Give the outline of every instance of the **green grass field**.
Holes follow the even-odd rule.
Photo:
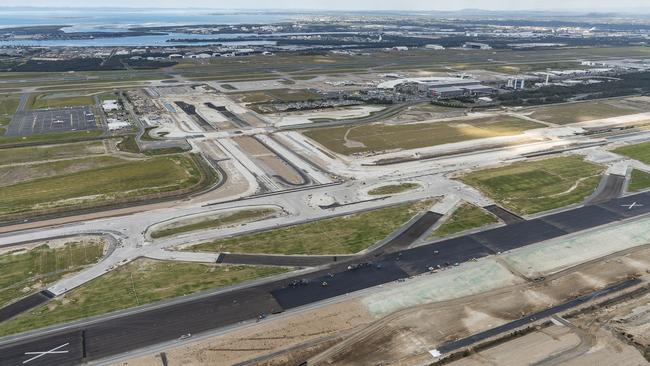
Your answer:
[[[245,209],[218,215],[212,215],[205,218],[198,219],[186,224],[180,224],[162,228],[151,232],[151,238],[159,238],[199,230],[211,229],[258,220],[272,216],[277,210],[266,208],[258,209]]]
[[[567,124],[608,118],[632,114],[640,113],[640,111],[635,109],[626,107],[616,103],[616,100],[594,101],[561,104],[542,107],[535,109],[531,117],[543,121],[562,125]]]
[[[64,159],[101,154],[105,153],[104,143],[100,141],[92,141],[88,142],[83,142],[57,145],[43,146],[25,147],[4,149],[0,155],[0,165],[24,163],[29,162],[31,163],[45,160],[56,159]]]
[[[103,130],[89,130],[87,131],[75,131],[55,133],[35,135],[25,136],[6,136],[0,137],[0,146],[4,145],[8,145],[15,146],[13,145],[34,144],[57,143],[80,141],[94,139],[103,135]]]
[[[287,272],[291,269],[278,267],[232,266],[210,265],[168,262],[162,262],[140,259],[108,273],[103,276],[72,291],[61,298],[54,299],[46,305],[38,307],[4,323],[0,329],[0,336],[6,335],[115,311],[216,288],[237,284],[245,281]]]
[[[166,156],[137,161],[125,160],[117,164],[87,169],[67,174],[56,175],[0,187],[0,215],[10,215],[28,212],[39,212],[45,210],[64,207],[94,204],[111,201],[116,202],[136,199],[149,195],[190,189],[200,183],[202,174],[199,167],[191,158],[183,156]],[[116,159],[109,157],[80,159],[86,161],[90,159]],[[71,164],[67,160],[63,163]]]
[[[431,235],[431,237],[443,237],[459,233],[468,230],[482,227],[486,225],[493,224],[499,222],[498,218],[484,209],[468,203],[464,203],[452,213],[451,217],[435,230]]]
[[[131,134],[122,138],[122,139],[117,145],[117,149],[124,152],[136,153],[140,153],[141,152],[139,147],[137,144],[135,135]]]
[[[32,95],[28,103],[28,107],[31,109],[58,108],[63,107],[86,106],[96,104],[92,96],[92,95],[59,96],[48,93],[37,94]]]
[[[20,98],[18,95],[12,94],[5,94],[0,96],[0,115],[9,116],[13,115],[16,111],[18,107]]]
[[[460,178],[463,182],[479,189],[496,201],[521,214],[532,214],[562,207],[581,202],[594,192],[600,181],[604,167],[584,161],[580,156],[566,156],[562,157],[531,161],[524,161],[501,167],[472,172]]]
[[[335,152],[347,155],[355,153],[396,149],[412,149],[483,138],[516,135],[530,129],[545,127],[537,123],[508,116],[499,116],[468,120],[458,120],[442,122],[400,125],[375,124],[352,127],[348,126],[305,130],[303,134]]]
[[[370,195],[385,195],[396,194],[401,193],[419,188],[421,184],[415,183],[403,183],[399,184],[395,184],[378,187],[367,192]]]
[[[27,295],[41,290],[45,286],[54,282],[65,275],[80,270],[85,266],[98,262],[103,255],[104,243],[102,239],[95,239],[82,242],[69,242],[64,245],[51,248],[45,244],[29,250],[16,250],[0,255],[0,307]]]
[[[3,127],[7,125],[11,122],[12,117],[16,111],[19,104],[19,96],[11,94],[6,94],[4,95],[0,95],[0,136],[4,135],[7,129]]]
[[[612,150],[614,153],[626,156],[632,159],[637,160],[646,164],[650,164],[650,141],[642,143],[624,146],[616,149]]]
[[[254,91],[228,94],[229,96],[238,101],[245,103],[255,103],[278,102],[286,102],[322,99],[322,96],[310,90],[304,89],[271,89],[273,90]]]
[[[207,63],[202,60],[184,60],[178,65],[174,66],[174,72],[195,80],[214,80],[227,81],[231,80],[278,79],[277,71],[287,73],[293,78],[304,78],[328,74],[359,73],[367,73],[369,68],[374,68],[376,72],[406,71],[411,70],[450,71],[444,67],[468,69],[475,69],[500,67],[502,72],[506,66],[513,70],[545,70],[550,67],[566,65],[573,69],[577,59],[606,59],[614,57],[646,58],[650,56],[650,50],[645,47],[582,47],[547,50],[464,50],[448,49],[443,52],[419,49],[412,49],[406,52],[385,52],[381,50],[365,50],[363,55],[338,55],[334,54],[300,55],[294,53],[278,54],[272,57],[258,55],[242,58],[224,58],[212,59]]]
[[[248,253],[323,255],[328,254],[349,254],[356,253],[367,248],[385,237],[405,223],[420,211],[430,206],[431,200],[426,202],[412,203],[369,211],[352,215],[322,220],[259,233],[241,236],[196,245],[187,249],[193,251]]]
[[[629,183],[628,190],[633,192],[638,191],[644,190],[650,188],[650,173],[636,169],[632,171],[631,179]]]

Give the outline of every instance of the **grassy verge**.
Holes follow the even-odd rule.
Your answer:
[[[464,203],[454,211],[450,218],[432,233],[431,237],[444,237],[472,229],[499,222],[498,218],[484,209],[468,203]]]
[[[493,199],[517,212],[524,214],[532,214],[562,207],[572,204],[581,202],[594,192],[600,181],[603,167],[584,161],[580,156],[567,156],[541,160],[519,162],[507,166],[473,172],[460,178],[464,182],[481,190]]]
[[[203,178],[200,169],[192,158],[185,156],[165,156],[139,161],[123,161],[118,164],[36,179],[7,186],[0,187],[0,215],[9,215],[28,212],[40,212],[63,207],[83,207],[101,202],[119,202],[141,198],[148,195],[153,195],[190,189],[198,184]]]
[[[57,143],[81,141],[91,139],[95,139],[103,135],[103,131],[99,130],[90,130],[86,131],[75,131],[56,133],[45,134],[25,136],[8,136],[0,137],[0,146],[7,145],[15,146],[53,143]]]
[[[420,187],[420,184],[416,183],[404,183],[400,184],[386,185],[371,190],[367,193],[370,195],[383,195],[396,194],[404,192],[415,189]]]
[[[10,94],[6,94],[4,95],[0,95],[0,115],[13,115],[16,111],[18,107],[20,99],[18,95]]]
[[[42,146],[24,147],[4,149],[0,155],[0,165],[33,162],[54,159],[62,159],[78,157],[83,157],[105,153],[104,144],[100,141],[93,141],[89,142],[84,142],[47,146]]]
[[[260,209],[247,209],[236,211],[199,219],[194,222],[183,225],[178,225],[153,231],[150,234],[152,238],[159,238],[199,230],[210,229],[252,221],[268,217],[277,212],[276,210],[268,208],[264,208]]]
[[[118,150],[126,152],[135,153],[141,153],[148,156],[154,156],[176,154],[183,153],[189,151],[179,147],[175,147],[163,148],[151,150],[141,151],[137,144],[135,135],[131,135],[123,136],[123,138],[117,145]]]
[[[60,246],[50,247],[44,244],[29,250],[16,250],[0,255],[0,307],[34,292],[39,291],[48,284],[54,282],[66,274],[78,271],[87,265],[93,264],[99,261],[103,255],[104,243],[100,238],[81,242],[70,242]]]
[[[430,206],[431,200],[424,202],[404,204],[341,217],[332,218],[249,235],[240,236],[196,245],[188,249],[194,251],[202,251],[248,253],[323,255],[328,254],[347,254],[356,253],[383,239],[410,219],[418,212]]]
[[[12,117],[16,111],[19,104],[19,98],[17,95],[7,94],[5,95],[0,95],[0,136],[4,135],[6,128],[2,127],[8,125],[11,121]]]
[[[139,147],[137,144],[135,136],[131,134],[124,137],[123,138],[116,146],[118,150],[126,152],[135,153],[139,153],[141,152]]]
[[[620,105],[616,105],[616,100],[606,101],[594,101],[571,103],[547,106],[535,109],[531,117],[547,122],[559,124],[566,124],[589,121],[639,113],[637,109],[627,108]]]
[[[270,90],[254,91],[241,92],[229,94],[230,97],[244,103],[256,103],[279,102],[292,102],[323,99],[321,95],[308,89],[274,89]]]
[[[31,96],[28,105],[32,109],[55,108],[68,107],[81,106],[94,105],[95,103],[93,97],[89,95],[81,95],[57,97],[47,93],[43,93]]]
[[[403,125],[374,124],[351,127],[347,126],[307,130],[302,133],[336,153],[348,154],[397,149],[412,149],[483,138],[516,135],[530,129],[544,127],[537,123],[508,116],[498,116],[469,120],[460,120],[441,122],[407,124]]]
[[[650,173],[635,169],[632,172],[631,178],[628,189],[630,191],[637,191],[644,190],[650,187]]]
[[[613,150],[613,152],[622,155],[629,157],[629,158],[637,160],[646,164],[650,164],[650,141],[642,143],[624,146]]]
[[[277,267],[233,266],[226,266],[165,262],[141,259],[116,269],[95,280],[72,291],[63,298],[53,300],[46,305],[38,307],[7,322],[0,329],[0,336],[6,335],[120,310],[210,289],[228,286],[252,279],[270,276],[288,271],[290,269]]]

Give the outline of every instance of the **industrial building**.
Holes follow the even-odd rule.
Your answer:
[[[463,48],[470,49],[472,49],[489,50],[493,48],[488,44],[484,43],[472,42],[467,42],[463,44]]]
[[[481,82],[478,80],[470,78],[456,77],[426,77],[422,78],[407,78],[391,80],[381,83],[377,86],[380,89],[387,89],[414,88],[420,91],[426,91],[432,88],[439,87],[463,86],[480,84]]]
[[[103,110],[107,112],[111,111],[115,111],[120,109],[120,106],[117,100],[105,100],[102,104],[102,106]]]

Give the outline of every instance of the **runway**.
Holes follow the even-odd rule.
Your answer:
[[[427,272],[429,267],[448,266],[553,238],[624,219],[650,213],[650,193],[642,193],[622,198],[615,199],[593,206],[582,207],[465,236],[441,241],[410,249],[405,249],[412,238],[417,238],[422,229],[426,230],[434,216],[423,216],[379,250],[347,262],[336,262],[324,269],[246,288],[236,289],[147,308],[142,311],[134,311],[110,318],[106,317],[46,333],[41,332],[19,339],[0,343],[0,365],[19,365],[28,358],[27,352],[47,350],[69,341],[72,352],[65,355],[57,354],[56,365],[72,365],[134,350],[166,341],[177,339],[180,335],[189,333],[196,334],[217,329],[254,319],[259,315],[280,312],[392,281]],[[27,365],[52,365],[52,358],[44,356]]]

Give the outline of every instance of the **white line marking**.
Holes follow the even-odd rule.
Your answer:
[[[642,204],[638,204],[636,201],[631,204],[621,205],[621,207],[627,207],[629,211],[636,207],[641,207],[645,206]]]
[[[69,345],[69,343],[65,343],[48,351],[42,352],[25,352],[25,355],[38,355],[22,362],[22,364],[26,364],[37,359],[49,354],[64,354],[69,352],[68,350],[62,351],[57,351],[60,349]]]

